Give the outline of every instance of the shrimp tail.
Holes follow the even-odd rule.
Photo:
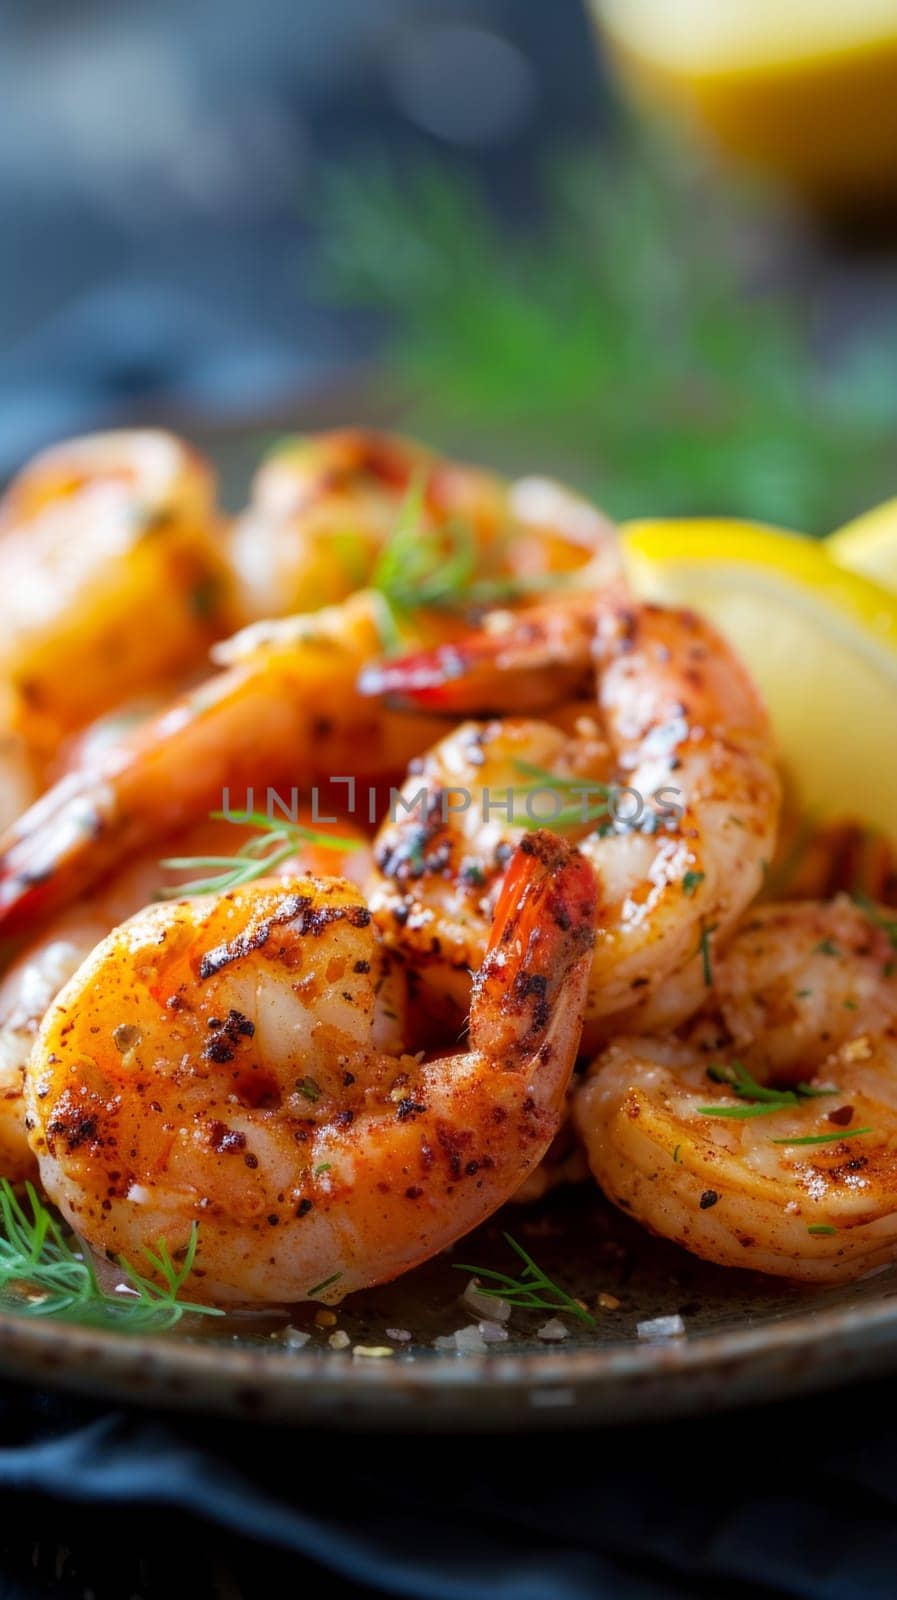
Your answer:
[[[495,911],[490,940],[482,966],[474,981],[471,1014],[471,1045],[514,1068],[537,1057],[546,1059],[555,1050],[568,1051],[572,1067],[581,1019],[577,998],[587,985],[595,934],[596,880],[592,867],[574,847],[544,830],[523,839],[509,865]],[[563,1095],[567,1084],[552,1086]]]
[[[367,666],[358,685],[362,696],[384,697],[393,707],[450,716],[495,714],[525,710],[531,714],[588,691],[592,675],[592,645],[599,602],[595,595],[578,595],[568,602],[529,607],[518,612],[494,611],[487,615],[481,628],[452,643]]]

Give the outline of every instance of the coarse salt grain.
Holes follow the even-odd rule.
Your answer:
[[[672,1338],[684,1335],[685,1331],[685,1325],[682,1317],[678,1314],[643,1321],[637,1324],[637,1333],[639,1338],[647,1340]]]
[[[310,1333],[295,1328],[291,1326],[285,1330],[283,1337],[283,1342],[288,1348],[295,1349],[301,1349],[310,1341],[311,1337]]]
[[[412,1334],[409,1330],[401,1328],[387,1328],[385,1331],[387,1337],[397,1342],[406,1343],[412,1341]]]
[[[477,1325],[470,1325],[446,1336],[441,1336],[434,1340],[434,1346],[438,1349],[455,1351],[457,1353],[479,1353],[487,1351],[487,1345],[481,1335]]]
[[[565,1324],[558,1318],[551,1318],[536,1330],[536,1337],[547,1342],[558,1342],[569,1338],[569,1331]]]
[[[490,1321],[502,1323],[509,1320],[512,1308],[510,1303],[504,1299],[485,1293],[481,1288],[476,1278],[470,1278],[460,1298],[463,1307],[480,1317]]]
[[[347,1332],[341,1329],[338,1329],[329,1336],[328,1344],[331,1349],[338,1350],[346,1349],[350,1344],[350,1338]]]
[[[370,1358],[380,1358],[391,1357],[395,1354],[391,1347],[384,1346],[377,1346],[367,1347],[360,1345],[353,1346],[353,1357]]]
[[[486,1346],[477,1325],[469,1325],[455,1332],[455,1344],[459,1351],[467,1351],[476,1352],[484,1350]]]
[[[488,1344],[506,1341],[509,1336],[508,1330],[500,1323],[489,1319],[484,1319],[479,1322],[477,1326],[482,1339]]]

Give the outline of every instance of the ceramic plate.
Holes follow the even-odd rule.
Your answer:
[[[820,1291],[711,1267],[650,1236],[612,1209],[592,1187],[556,1194],[539,1209],[508,1209],[457,1247],[393,1285],[349,1298],[339,1310],[337,1326],[316,1326],[314,1305],[297,1308],[288,1324],[231,1318],[214,1323],[184,1320],[173,1332],[151,1337],[92,1330],[0,1310],[0,1372],[47,1386],[74,1388],[91,1396],[309,1425],[469,1431],[599,1424],[702,1412],[809,1392],[897,1367],[897,1267],[853,1285]],[[551,1312],[515,1312],[505,1339],[479,1354],[445,1349],[434,1344],[476,1320],[458,1300],[471,1276],[454,1268],[459,1261],[515,1273],[519,1265],[503,1240],[503,1229],[511,1232],[549,1274],[594,1310],[594,1328],[565,1317],[569,1337],[550,1344],[537,1336]],[[200,441],[221,468],[226,501],[238,506],[264,444],[282,428],[213,435]],[[345,414],[370,413],[368,403],[346,405],[344,396],[334,400],[334,413],[303,419],[307,426],[326,426]],[[677,1337],[657,1338],[643,1324],[678,1315],[685,1331]],[[330,1348],[333,1331],[348,1335],[346,1349]],[[389,1355],[358,1355],[358,1347],[391,1351]]]
[[[314,1305],[297,1307],[285,1336],[282,1325],[233,1318],[187,1326],[152,1337],[101,1332],[0,1311],[0,1370],[42,1384],[76,1389],[96,1397],[328,1427],[472,1431],[601,1424],[702,1412],[809,1392],[897,1367],[897,1268],[839,1289],[811,1290],[705,1265],[672,1246],[653,1240],[585,1188],[559,1195],[537,1209],[508,1209],[449,1253],[386,1288],[351,1297],[338,1309],[336,1326],[350,1341],[345,1349],[330,1348],[334,1326],[318,1327]],[[514,1312],[507,1339],[474,1354],[437,1347],[435,1342],[476,1321],[459,1300],[470,1277],[455,1261],[516,1270],[502,1232],[509,1230],[549,1274],[596,1310],[593,1329],[564,1316],[570,1334],[563,1342],[547,1343],[537,1335],[550,1312]],[[654,1338],[644,1323],[679,1316],[685,1331],[676,1337]],[[392,1351],[387,1355],[359,1354],[359,1348]]]

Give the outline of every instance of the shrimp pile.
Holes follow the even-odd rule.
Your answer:
[[[575,1117],[595,1177],[608,1196],[653,1230],[711,1261],[808,1281],[833,1282],[858,1275],[894,1258],[897,1247],[897,966],[893,938],[863,911],[844,898],[830,902],[759,906],[742,925],[719,960],[712,1003],[682,1039],[618,1038],[595,1063],[575,1099]]]
[[[643,1226],[712,1261],[815,1282],[857,1276],[897,1257],[897,924],[874,897],[855,904],[840,889],[890,896],[894,854],[844,826],[817,834],[795,874],[792,818],[779,848],[780,781],[773,729],[746,665],[704,616],[632,595],[612,527],[602,513],[547,479],[504,480],[395,436],[352,429],[283,441],[264,462],[236,519],[220,512],[211,467],[172,435],[149,431],[77,440],[42,455],[14,482],[0,508],[0,587],[6,611],[0,674],[0,1178],[35,1182],[94,1256],[135,1261],[162,1239],[194,1302],[250,1308],[329,1300],[391,1280],[449,1246],[509,1201],[529,1205],[559,1183],[592,1182]]]

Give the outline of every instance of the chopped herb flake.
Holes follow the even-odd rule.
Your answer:
[[[342,1272],[337,1272],[332,1275],[308,1290],[307,1294],[309,1298],[313,1297],[335,1284],[342,1276]]]
[[[710,942],[711,935],[716,931],[717,924],[702,926],[699,948],[702,959],[704,981],[707,988],[712,987],[713,977]]]
[[[862,1127],[833,1133],[807,1136],[796,1138],[773,1139],[770,1143],[786,1146],[804,1146],[819,1145],[864,1135],[872,1134],[874,1130],[870,1127]]]
[[[789,1089],[760,1085],[742,1064],[736,1062],[728,1066],[710,1065],[706,1073],[713,1081],[727,1086],[731,1092],[747,1103],[737,1106],[707,1105],[696,1108],[701,1115],[736,1120],[748,1120],[799,1105],[803,1100],[836,1094],[840,1091],[835,1087],[817,1088],[802,1082]]]

